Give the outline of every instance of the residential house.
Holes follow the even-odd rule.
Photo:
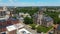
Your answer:
[[[27,13],[18,13],[20,14],[15,16],[19,16],[16,18],[19,19],[20,22],[24,22],[24,18],[27,17],[31,18],[31,16]]]
[[[19,16],[24,17],[28,16],[28,17],[32,18],[31,17],[28,13],[19,13]]]

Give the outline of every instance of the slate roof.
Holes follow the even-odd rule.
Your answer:
[[[38,18],[38,14],[34,14],[33,16],[34,18]]]
[[[50,17],[43,17],[44,20],[48,22],[52,21],[53,19]]]

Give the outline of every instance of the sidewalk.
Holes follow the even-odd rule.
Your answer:
[[[46,34],[48,34],[52,29],[53,31],[54,27],[56,28],[58,24],[54,25],[53,23],[53,28],[50,29]]]
[[[37,34],[37,31],[30,28],[31,27],[23,23],[22,24],[26,26],[23,27],[33,34]]]
[[[26,25],[25,26],[24,28],[31,32],[33,34],[37,34],[36,30],[33,30]]]

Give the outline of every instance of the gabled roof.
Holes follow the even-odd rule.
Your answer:
[[[52,18],[48,16],[44,16],[43,19],[44,20],[48,22],[52,21],[53,19]]]

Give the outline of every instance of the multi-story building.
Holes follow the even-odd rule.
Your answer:
[[[52,18],[48,16],[44,16],[42,20],[42,26],[44,26],[48,27],[53,25],[53,19]]]
[[[9,18],[9,13],[10,15],[9,10],[8,12],[6,7],[1,7],[0,10],[0,20],[7,19]]]
[[[0,10],[0,34],[4,34],[7,30],[6,27],[11,25],[19,23],[19,21],[18,20],[13,18],[9,18],[10,16],[10,11],[8,11],[6,7],[1,7]]]
[[[43,10],[39,10],[41,11],[38,11],[38,13],[33,15],[34,19],[33,19],[36,24],[42,25],[47,27],[52,26],[53,22],[53,19],[52,18],[48,16],[43,13]]]
[[[30,32],[25,29],[21,29],[25,26],[22,24],[21,25],[21,21],[20,21],[16,18],[12,17],[12,13],[13,14],[10,10],[9,12],[6,7],[1,7],[0,10],[0,34],[22,34],[20,33],[25,34],[32,34]],[[15,16],[15,13],[14,14]]]
[[[55,25],[54,34],[60,34],[60,24],[56,26]]]
[[[39,12],[41,11],[38,12],[33,15],[34,19],[33,19],[35,23],[41,25],[41,22],[43,21],[41,21],[43,17],[43,11]]]

